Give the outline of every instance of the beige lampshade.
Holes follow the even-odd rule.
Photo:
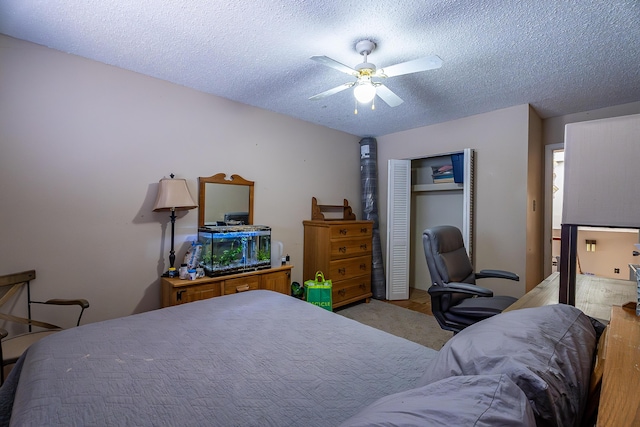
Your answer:
[[[197,206],[190,193],[185,179],[164,178],[160,180],[157,197],[153,210],[156,211],[185,210],[195,209]]]

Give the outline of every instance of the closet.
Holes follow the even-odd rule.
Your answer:
[[[386,299],[391,300],[409,299],[409,286],[427,291],[431,283],[422,245],[422,233],[424,229],[438,225],[454,225],[461,230],[469,256],[473,263],[473,218],[474,196],[474,149],[467,148],[462,151],[425,156],[420,158],[399,160],[393,159],[388,161],[387,236],[386,261]],[[453,169],[454,178],[449,179],[449,169]]]

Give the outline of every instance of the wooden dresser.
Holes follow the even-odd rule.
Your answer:
[[[322,271],[326,280],[332,280],[332,296],[334,308],[361,300],[369,302],[371,295],[372,245],[372,233],[373,221],[359,220],[312,220],[304,222],[304,254],[303,277],[304,281],[314,279],[316,271]]]
[[[161,283],[162,291],[162,307],[166,307],[216,297],[223,295],[257,289],[266,289],[289,295],[291,291],[291,270],[294,266],[288,265],[280,267],[236,274],[214,277],[206,277],[194,280],[187,280],[163,277]]]

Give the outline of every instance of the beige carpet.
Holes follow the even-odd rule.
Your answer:
[[[439,350],[454,334],[441,329],[434,317],[377,300],[371,299],[370,303],[360,303],[342,308],[335,309],[336,313],[359,322],[415,342],[434,349]]]

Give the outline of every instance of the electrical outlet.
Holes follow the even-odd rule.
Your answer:
[[[614,268],[614,272],[615,274],[619,274],[620,273],[620,269],[618,268]]]

